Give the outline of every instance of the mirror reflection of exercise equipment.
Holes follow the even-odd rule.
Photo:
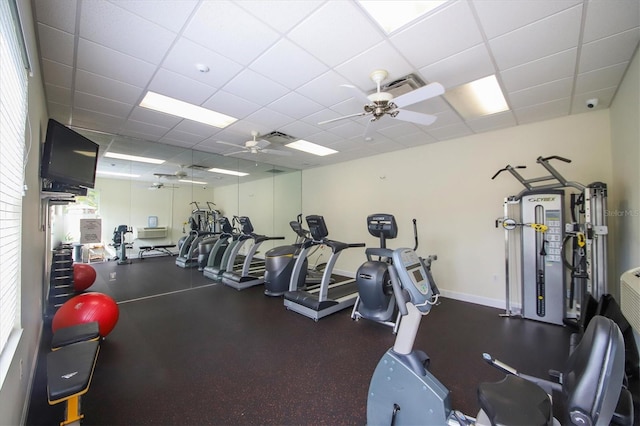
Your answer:
[[[584,294],[588,293],[597,298],[607,293],[607,236],[606,212],[607,185],[599,181],[588,185],[566,180],[549,162],[555,160],[570,163],[569,159],[557,156],[538,157],[536,161],[550,173],[546,176],[526,179],[516,170],[527,166],[507,166],[494,174],[493,180],[502,172],[508,171],[526,188],[518,194],[504,199],[504,217],[496,220],[496,227],[502,227],[505,231],[506,316],[521,315],[525,318],[556,324],[575,323],[580,317],[580,304]],[[521,310],[512,305],[511,290],[521,290],[519,303]],[[580,192],[569,192],[570,204],[568,219],[565,199],[569,188]],[[520,286],[512,285],[520,281]]]
[[[125,225],[120,225],[114,230],[113,239],[113,245],[116,249],[116,256],[112,259],[117,261],[118,265],[126,264],[130,264],[131,260],[127,256],[126,250],[133,247],[133,244],[126,241],[126,234],[133,232],[132,228]]]
[[[185,225],[189,225],[189,233],[180,239],[178,243],[179,251],[176,261],[176,265],[183,268],[199,267],[201,271],[204,267],[205,259],[208,259],[208,253],[203,252],[212,249],[216,239],[220,232],[220,224],[219,220],[221,212],[211,207],[216,205],[211,202],[206,202],[207,208],[201,208],[197,201],[189,203],[195,206]],[[202,248],[203,253],[199,252]]]

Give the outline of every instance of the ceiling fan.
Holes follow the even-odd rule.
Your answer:
[[[217,143],[232,146],[236,148],[240,148],[241,150],[228,153],[222,155],[227,156],[243,153],[247,153],[256,154],[261,153],[279,155],[284,156],[288,156],[292,154],[290,152],[274,149],[267,148],[271,143],[264,139],[257,140],[259,133],[256,131],[252,131],[251,134],[254,139],[244,142],[244,146],[239,146],[235,144],[223,141],[217,141]]]
[[[188,176],[187,175],[187,174],[183,169],[184,166],[181,165],[179,169],[175,172],[173,174],[165,173],[154,173],[154,177],[155,176],[159,178],[174,179],[182,179]]]
[[[413,111],[401,109],[402,108],[443,94],[445,90],[443,86],[439,83],[434,82],[394,98],[393,94],[381,91],[381,83],[388,75],[387,71],[383,70],[375,70],[370,74],[370,78],[377,84],[377,92],[367,95],[354,86],[350,85],[341,85],[353,92],[356,98],[366,103],[363,112],[348,115],[324,121],[317,123],[320,125],[358,116],[371,116],[370,122],[376,121],[386,115],[396,119],[410,122],[422,125],[429,125],[436,121],[437,117],[433,115],[420,113]]]
[[[169,189],[173,189],[178,188],[178,186],[172,185],[167,185],[161,182],[154,182],[146,188],[149,190]]]

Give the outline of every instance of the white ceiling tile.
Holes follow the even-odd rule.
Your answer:
[[[585,43],[589,42],[625,31],[640,26],[640,2],[637,0],[615,0],[615,7],[612,7],[611,1],[597,0],[589,0],[587,4],[587,13],[583,38]]]
[[[495,68],[487,50],[484,44],[480,44],[471,48],[432,64],[426,66],[420,69],[420,73],[425,80],[429,82],[438,82],[448,89],[494,74],[495,74]]]
[[[71,92],[70,88],[67,88],[50,84],[46,84],[45,89],[46,97],[48,102],[54,102],[58,104],[67,105],[71,106]]]
[[[117,117],[127,118],[134,105],[119,102],[85,93],[76,91],[73,98],[74,103],[74,107],[92,111]]]
[[[364,15],[353,3],[344,1],[332,1],[325,4],[291,31],[288,35],[290,39],[329,66],[333,67],[355,56],[382,41],[382,35]]]
[[[261,106],[222,90],[218,90],[207,101],[202,104],[202,106],[239,119],[245,118],[262,107]]]
[[[416,125],[398,120],[388,120],[380,124],[380,125],[375,132],[388,138],[393,139],[400,138],[407,135],[418,134],[418,135],[426,137],[426,134],[419,129]],[[375,135],[372,139],[376,140]],[[378,121],[382,122],[382,118]]]
[[[405,135],[401,135],[394,138],[395,141],[405,147],[410,147],[419,146],[430,143],[436,142],[436,139],[429,135],[425,133],[415,133],[413,134]]]
[[[308,137],[318,133],[322,130],[317,126],[298,120],[281,127],[279,131],[291,136],[302,139],[306,139]]]
[[[198,137],[202,140],[209,136],[213,133],[217,133],[222,129],[195,121],[186,119],[180,121],[177,125],[171,129],[174,130],[194,135]]]
[[[330,106],[351,98],[351,92],[339,86],[347,83],[343,77],[332,70],[325,73],[295,90],[297,92],[325,106]]]
[[[166,28],[177,34],[182,28],[198,3],[198,0],[118,0],[113,2],[118,6],[131,12],[141,17]]]
[[[63,124],[69,124],[71,113],[71,107],[68,105],[63,105],[58,103],[52,102],[47,102],[47,109],[49,114],[49,118],[52,118]]]
[[[72,80],[73,69],[69,66],[60,63],[45,59],[42,59],[42,63],[43,73],[47,83],[58,86],[67,88],[71,88],[72,84]]]
[[[270,104],[269,103],[269,108],[296,119],[299,119],[315,113],[323,109],[323,106],[295,92],[291,92]]]
[[[182,37],[176,42],[163,62],[162,67],[213,87],[221,87],[242,70],[243,66],[213,51]],[[200,64],[209,67],[209,72],[200,72],[196,66]]]
[[[432,137],[439,141],[448,140],[462,137],[471,135],[473,133],[465,123],[459,123],[437,128],[431,128],[427,131]]]
[[[38,21],[68,33],[75,33],[76,19],[77,0],[34,0],[34,11]]]
[[[117,133],[125,123],[125,119],[93,111],[86,110],[79,108],[74,108],[72,112],[72,125],[84,128],[112,133],[115,128]]]
[[[542,20],[518,29],[489,41],[495,59],[500,69],[506,69],[576,47],[579,39],[582,10],[582,6],[576,6]]]
[[[476,133],[500,129],[517,125],[516,119],[511,111],[505,111],[505,112],[493,114],[475,119],[467,121],[467,125]]]
[[[84,70],[132,85],[140,87],[145,87],[153,74],[155,67],[147,62],[135,58],[84,39],[80,39],[78,44],[77,65],[78,69]]]
[[[324,73],[329,69],[326,66],[302,49],[286,39],[281,39],[273,46],[266,51],[250,65],[251,69],[290,89],[295,89]]]
[[[519,124],[523,124],[550,119],[557,117],[569,115],[570,105],[570,98],[565,98],[542,104],[539,104],[532,106],[519,109],[515,109],[513,111],[517,118]]]
[[[577,94],[589,92],[603,88],[616,87],[620,82],[627,68],[628,64],[627,62],[585,73],[579,74],[576,79],[575,92]]]
[[[532,105],[546,103],[561,98],[570,98],[573,85],[573,78],[565,78],[548,83],[535,86],[522,90],[509,93],[508,97],[511,108],[517,109]]]
[[[559,80],[565,78],[572,77],[575,71],[577,49],[571,49],[566,51],[530,62],[522,65],[505,70],[500,73],[501,78],[507,92],[512,92],[539,85],[549,81]]]
[[[148,123],[167,128],[172,128],[182,121],[182,118],[172,115],[137,106],[133,110],[130,115],[129,118],[135,121]]]
[[[70,66],[73,66],[74,58],[74,35],[49,26],[38,24],[38,30],[41,36],[40,43],[40,50],[42,53],[42,57]]]
[[[477,12],[483,29],[486,35],[489,39],[493,38],[552,15],[582,2],[581,0],[520,0],[516,1],[510,0],[473,0],[473,5]]]
[[[627,62],[633,53],[637,48],[640,37],[640,29],[636,28],[621,33],[585,44],[582,49],[579,66],[579,73],[583,73],[608,66],[609,65]]]
[[[324,1],[309,0],[301,1],[279,0],[271,0],[267,1],[261,0],[243,0],[237,4],[280,33],[286,33],[314,10],[318,8]]]
[[[230,93],[251,101],[258,103],[262,106],[271,103],[288,92],[285,87],[249,69],[246,69],[224,86],[224,90]]]
[[[337,142],[344,139],[337,135],[324,131],[309,136],[305,139],[311,142],[319,144],[323,146],[328,146]]]
[[[279,37],[278,33],[230,1],[218,1],[202,2],[198,8],[196,13],[183,33],[184,36],[225,56],[246,66],[257,57],[267,48],[275,42]]]
[[[469,4],[465,1],[459,1],[440,9],[420,22],[394,35],[390,39],[393,45],[416,67],[421,68],[441,60],[447,57],[465,50],[483,41],[476,22],[469,8]]]
[[[406,61],[392,45],[387,41],[383,41],[364,52],[345,62],[336,67],[335,70],[347,79],[351,84],[355,85],[364,91],[373,91],[376,87],[376,83],[371,80],[370,76],[371,72],[380,69],[384,70],[388,72],[388,76],[384,83],[388,83],[402,77],[406,76],[414,71],[414,67]]]
[[[84,38],[112,49],[154,64],[159,64],[174,40],[176,34],[158,25],[144,19],[112,3],[101,1],[84,1],[82,5],[81,14],[80,37]]]
[[[127,120],[123,127],[123,133],[130,136],[144,138],[142,139],[156,140],[160,138],[166,134],[169,130],[169,128],[162,126],[155,125],[147,123],[131,120]]]
[[[75,89],[87,93],[121,102],[134,104],[141,100],[142,92],[142,88],[111,79],[82,70],[77,70],[75,78]]]
[[[148,87],[149,90],[193,104],[200,105],[211,96],[215,89],[210,86],[165,69],[160,69],[151,81]]]
[[[365,125],[360,124],[356,122],[349,120],[345,120],[338,126],[334,127],[329,130],[332,133],[345,139],[349,139],[355,137],[363,136],[365,131]]]
[[[253,113],[246,119],[254,123],[260,124],[262,128],[267,128],[271,127],[270,131],[277,130],[281,127],[291,123],[295,120],[291,117],[273,110],[265,108],[263,108]]]

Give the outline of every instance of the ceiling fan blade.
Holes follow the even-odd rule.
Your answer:
[[[222,155],[224,156],[229,156],[242,153],[247,153],[251,151],[245,150],[239,150],[241,151],[235,151],[230,153],[226,153]]]
[[[355,86],[348,84],[344,84],[339,87],[342,87],[350,91],[350,92],[355,99],[363,103],[367,104],[371,103],[371,102],[367,95]]]
[[[437,120],[437,116],[433,115],[425,114],[412,111],[408,110],[395,110],[398,111],[397,116],[392,118],[400,120],[406,121],[427,126],[432,124]]]
[[[319,122],[318,125],[328,124],[329,123],[341,120],[355,117],[360,116],[364,116],[368,114],[370,114],[366,112],[362,112],[358,113],[352,114],[349,115],[336,118]]]
[[[286,151],[272,149],[262,149],[259,151],[263,153],[270,154],[284,156],[289,156],[293,153]]]
[[[217,140],[216,143],[232,146],[237,148],[241,147],[237,144],[231,143],[223,141]]]
[[[434,82],[397,97],[393,101],[398,108],[400,108],[414,104],[434,97],[442,95],[445,91],[443,86],[439,83]]]

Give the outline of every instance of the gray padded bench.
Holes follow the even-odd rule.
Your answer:
[[[54,334],[52,338],[51,347],[54,351],[66,346],[76,343],[87,341],[96,341],[100,339],[99,328],[99,323],[94,321],[95,322],[84,323],[58,329]]]
[[[80,411],[80,397],[88,391],[99,351],[99,340],[71,344],[60,348],[47,354],[46,364],[47,368],[47,387],[48,401],[51,406],[66,401],[65,418],[60,425],[79,424],[83,416]]]
[[[173,256],[175,254],[168,249],[176,247],[175,245],[156,245],[152,246],[141,246],[139,249],[138,258],[143,259],[145,253],[151,252],[156,251],[154,252],[159,252],[165,255]]]

